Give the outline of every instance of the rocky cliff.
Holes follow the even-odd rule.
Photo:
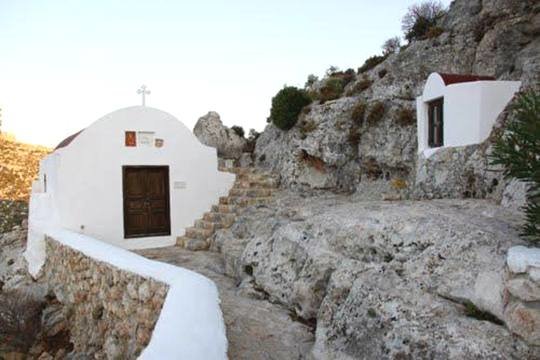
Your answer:
[[[450,168],[457,163],[443,160],[456,154],[441,153],[430,163],[420,164],[421,174],[416,173],[416,144],[415,99],[422,91],[425,80],[431,72],[440,72],[488,75],[507,80],[521,80],[523,87],[536,86],[540,81],[540,6],[536,0],[455,0],[439,25],[443,31],[440,35],[425,40],[413,42],[368,71],[354,75],[353,80],[346,86],[343,97],[330,101],[313,103],[301,116],[297,125],[286,133],[269,124],[260,136],[254,153],[257,165],[281,173],[283,185],[288,186],[363,192],[364,196],[379,199],[386,193],[397,195],[412,194],[421,198],[444,197],[449,195],[461,197],[484,197],[493,192],[500,197],[503,188],[494,189],[493,179],[485,180],[487,162],[475,157],[485,157],[489,144],[479,150],[468,147],[457,149],[460,163],[467,163],[459,169],[459,174],[448,178],[441,188],[429,182],[434,173]],[[418,179],[420,190],[414,189]],[[500,175],[495,182],[500,183]]]

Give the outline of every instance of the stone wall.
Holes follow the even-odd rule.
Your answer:
[[[505,282],[505,286],[507,302],[504,312],[506,325],[515,333],[524,338],[529,344],[533,345],[540,346],[540,248],[528,248],[519,246],[509,249],[507,261],[508,269],[508,274]]]
[[[169,288],[167,284],[117,268],[107,263],[95,260],[76,250],[62,244],[50,237],[46,237],[46,260],[42,273],[52,292],[63,305],[70,324],[71,341],[74,345],[74,353],[100,358],[135,358],[148,344]]]

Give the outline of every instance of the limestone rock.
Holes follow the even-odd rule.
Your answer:
[[[316,320],[316,339],[313,355],[320,359],[393,358],[472,358],[539,357],[540,349],[531,348],[523,341],[512,336],[509,330],[503,326],[467,316],[462,303],[471,302],[503,319],[508,317],[501,311],[505,302],[502,278],[507,248],[522,243],[515,229],[520,222],[520,216],[488,201],[473,200],[401,201],[397,202],[367,201],[351,196],[320,194],[312,196],[283,190],[270,205],[249,209],[240,215],[232,228],[218,231],[212,240],[212,248],[223,252],[227,274],[250,283],[252,287],[263,291],[271,301],[282,304],[299,317],[310,322]]]
[[[193,131],[195,136],[196,136],[202,144],[213,147],[217,149],[218,156],[229,159],[239,159],[241,156],[246,146],[247,142],[244,138],[239,136],[231,129],[223,125],[218,112],[210,111],[199,119],[196,124]]]
[[[503,295],[504,291],[503,270],[499,268],[499,271],[483,272],[479,274],[476,280],[474,290],[474,296],[471,300],[479,309],[490,313],[502,320],[504,319],[504,305]]]
[[[527,201],[527,192],[528,188],[528,184],[515,179],[512,179],[505,188],[502,196],[501,205],[515,210],[520,210],[526,205]]]

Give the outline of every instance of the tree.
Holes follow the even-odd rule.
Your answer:
[[[401,45],[401,38],[396,36],[385,41],[382,47],[384,57],[385,56],[386,56],[399,52]]]
[[[540,93],[531,90],[520,95],[512,109],[511,117],[505,132],[496,143],[491,158],[493,165],[498,164],[504,166],[504,175],[508,178],[514,178],[528,183],[527,202],[525,209],[526,222],[522,229],[522,235],[535,244],[540,244]]]
[[[437,22],[446,12],[444,5],[440,1],[428,0],[421,3],[410,6],[402,21],[402,29],[405,33],[405,37],[409,42],[415,40],[424,38],[427,33],[431,28],[436,26]]]

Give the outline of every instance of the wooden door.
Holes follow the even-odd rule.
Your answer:
[[[124,218],[124,237],[128,238],[170,235],[170,216],[169,193],[169,170],[168,166],[123,166],[123,196]]]

